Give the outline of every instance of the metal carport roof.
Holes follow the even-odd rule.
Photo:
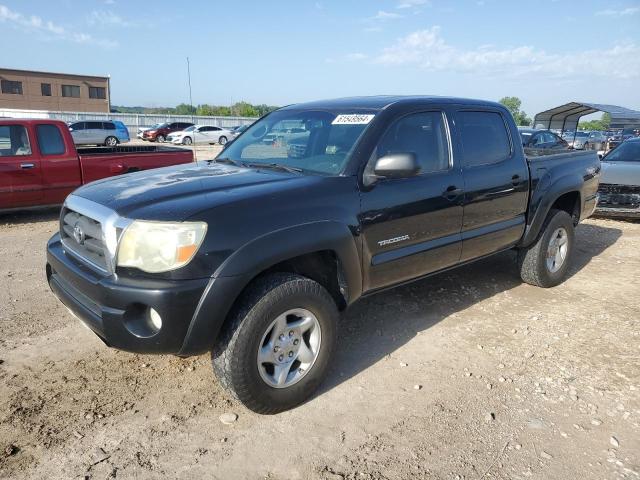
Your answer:
[[[541,112],[536,115],[534,119],[534,124],[535,128],[557,129],[564,131],[569,130],[576,130],[580,117],[600,111],[609,113],[611,117],[611,128],[623,128],[640,126],[640,112],[622,107],[613,105],[576,102],[572,102]]]

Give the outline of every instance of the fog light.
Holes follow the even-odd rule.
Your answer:
[[[152,324],[154,328],[158,331],[161,329],[162,325],[162,319],[160,315],[155,309],[151,308],[149,310],[149,317]]]

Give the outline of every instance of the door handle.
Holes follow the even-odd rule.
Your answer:
[[[33,163],[21,163],[20,166],[21,169],[31,169],[35,167],[35,164]]]
[[[447,199],[449,200],[453,200],[459,196],[463,191],[462,189],[457,187],[453,185],[451,185],[444,191],[442,195]]]
[[[520,183],[520,176],[516,174],[512,176],[512,183],[515,187],[516,186]]]

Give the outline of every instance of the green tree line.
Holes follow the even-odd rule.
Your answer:
[[[263,104],[254,105],[245,101],[237,102],[230,106],[225,106],[206,104],[201,104],[194,106],[182,103],[174,107],[148,107],[136,106],[132,107],[112,105],[111,112],[116,113],[158,114],[179,115],[218,116],[260,117],[280,107]]]

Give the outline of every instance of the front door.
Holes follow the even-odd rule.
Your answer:
[[[420,174],[412,178],[379,180],[371,189],[362,193],[360,223],[364,240],[363,270],[365,274],[364,291],[385,287],[451,266],[460,261],[461,241],[463,179],[460,166],[452,153],[446,114],[441,110],[410,113],[395,120],[383,136],[370,160],[370,166],[379,158],[390,153],[415,153],[421,168]]]
[[[36,152],[33,148],[34,142],[33,135],[26,126],[18,125],[1,125],[0,130],[0,209],[30,206],[38,204],[43,195],[42,184],[41,162]]]
[[[520,139],[518,131],[510,132],[507,121],[499,109],[475,109],[471,111],[461,110],[456,113],[456,125],[463,156],[464,190],[464,215],[462,229],[463,246],[461,261],[477,258],[512,246],[518,242],[524,233],[528,194],[529,170],[521,148],[515,148]]]

